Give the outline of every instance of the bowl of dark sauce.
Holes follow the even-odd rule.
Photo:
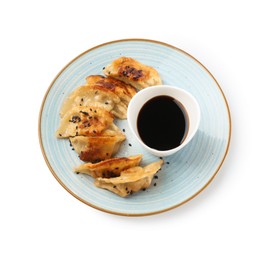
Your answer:
[[[146,150],[157,156],[168,156],[182,149],[193,137],[197,131],[200,120],[200,111],[198,103],[194,97],[189,92],[177,87],[166,85],[160,85],[147,88],[138,92],[132,99],[129,104],[127,114],[129,126],[135,137]]]

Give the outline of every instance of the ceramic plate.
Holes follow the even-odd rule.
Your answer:
[[[141,39],[129,39],[110,42],[95,47],[83,53],[70,62],[54,79],[46,94],[42,104],[39,121],[39,130],[40,142],[43,154],[49,168],[61,185],[71,194],[88,205],[105,212],[130,216],[148,215],[162,212],[179,206],[193,198],[209,184],[216,174],[223,162],[228,150],[230,139],[231,127],[230,114],[224,94],[213,76],[204,66],[189,54],[177,48],[161,42]],[[64,99],[77,87],[84,84],[86,76],[93,74],[102,74],[102,68],[120,56],[127,56],[132,57],[147,65],[152,66],[158,70],[164,84],[177,86],[192,93],[199,103],[201,111],[201,120],[198,132],[187,146],[179,152],[171,156],[164,158],[164,164],[149,188],[125,198],[120,197],[106,190],[100,189],[94,186],[92,177],[82,174],[75,174],[71,168],[82,163],[75,152],[71,148],[68,141],[55,138],[55,132],[60,122],[59,112]],[[127,139],[122,145],[119,153],[115,156],[125,156],[143,154],[142,166],[157,160],[158,158],[144,151],[132,136],[127,125],[127,120],[117,120],[116,124],[125,131]]]

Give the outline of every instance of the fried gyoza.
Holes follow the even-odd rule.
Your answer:
[[[117,158],[113,158],[97,163],[86,163],[74,168],[74,171],[77,172],[84,173],[90,175],[95,178],[101,177],[106,178],[114,177],[119,176],[122,171],[135,166],[139,165],[140,162],[142,158],[142,155],[138,155],[134,156]]]
[[[113,192],[122,197],[124,197],[135,192],[139,191],[139,190],[148,188],[150,185],[154,175],[160,169],[163,162],[162,160],[155,162],[150,164],[142,168],[138,166],[130,168],[121,172],[119,177],[111,178],[97,178],[94,183],[97,187],[106,189]]]
[[[84,161],[92,162],[96,162],[111,158],[112,156],[116,154],[119,149],[121,144],[125,140],[126,136],[118,131],[115,135],[104,135],[88,137],[86,136],[78,136],[70,138],[70,142],[73,147],[78,154],[80,159]],[[81,172],[79,169],[77,171]]]
[[[93,78],[89,78],[89,84],[88,82],[84,85],[77,88],[67,97],[62,106],[60,112],[60,117],[64,117],[67,112],[74,106],[94,106],[99,107],[112,112],[115,116],[121,119],[126,118],[127,104],[121,101],[120,97],[113,92],[115,91],[111,91],[107,88],[100,85],[95,85],[94,81],[100,81],[102,76],[93,76]]]
[[[59,129],[57,130],[56,135],[59,138],[65,138],[73,136],[81,136],[79,135],[88,136],[95,136],[100,134],[109,128],[112,128],[114,124],[113,123],[114,117],[111,113],[106,110],[93,106],[89,107],[85,106],[77,106],[69,110],[61,120]]]
[[[107,65],[103,71],[106,76],[113,77],[133,86],[140,90],[145,88],[149,86],[153,86],[162,84],[161,79],[157,71],[153,68],[145,65],[131,58],[127,57],[120,57],[112,62],[111,64]]]
[[[101,87],[101,88],[111,92],[117,95],[121,100],[124,104],[128,105],[131,99],[136,93],[136,89],[130,85],[123,82],[117,79],[110,77],[106,77],[98,75],[91,75],[86,78],[87,84],[91,86]]]

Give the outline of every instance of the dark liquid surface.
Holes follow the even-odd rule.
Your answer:
[[[178,101],[171,97],[167,96],[160,96],[153,98],[144,104],[139,113],[137,121],[138,132],[143,142],[148,146],[155,149],[160,150],[167,150],[172,149],[180,145],[184,138],[187,132],[187,114],[182,105]]]

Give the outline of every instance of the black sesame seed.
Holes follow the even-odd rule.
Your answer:
[[[71,120],[69,120],[69,122],[76,123],[80,122],[81,120],[79,116],[73,116]]]
[[[145,188],[141,190],[143,191],[147,190],[145,189]]]
[[[76,172],[76,174],[79,174],[81,172]]]
[[[125,132],[125,129],[123,129],[123,132]]]
[[[133,145],[129,143],[129,146],[131,146]]]
[[[155,186],[158,184],[154,183],[154,187]]]
[[[83,115],[89,116],[89,114],[88,113],[84,111],[80,111],[80,113],[85,114]]]
[[[101,69],[104,70],[106,68],[104,67]]]
[[[59,134],[60,138],[62,135],[63,134]]]
[[[158,176],[156,175],[155,174],[154,179],[158,179]]]
[[[116,188],[115,184],[113,187],[114,188]]]
[[[165,162],[168,164],[170,164],[170,162]]]

